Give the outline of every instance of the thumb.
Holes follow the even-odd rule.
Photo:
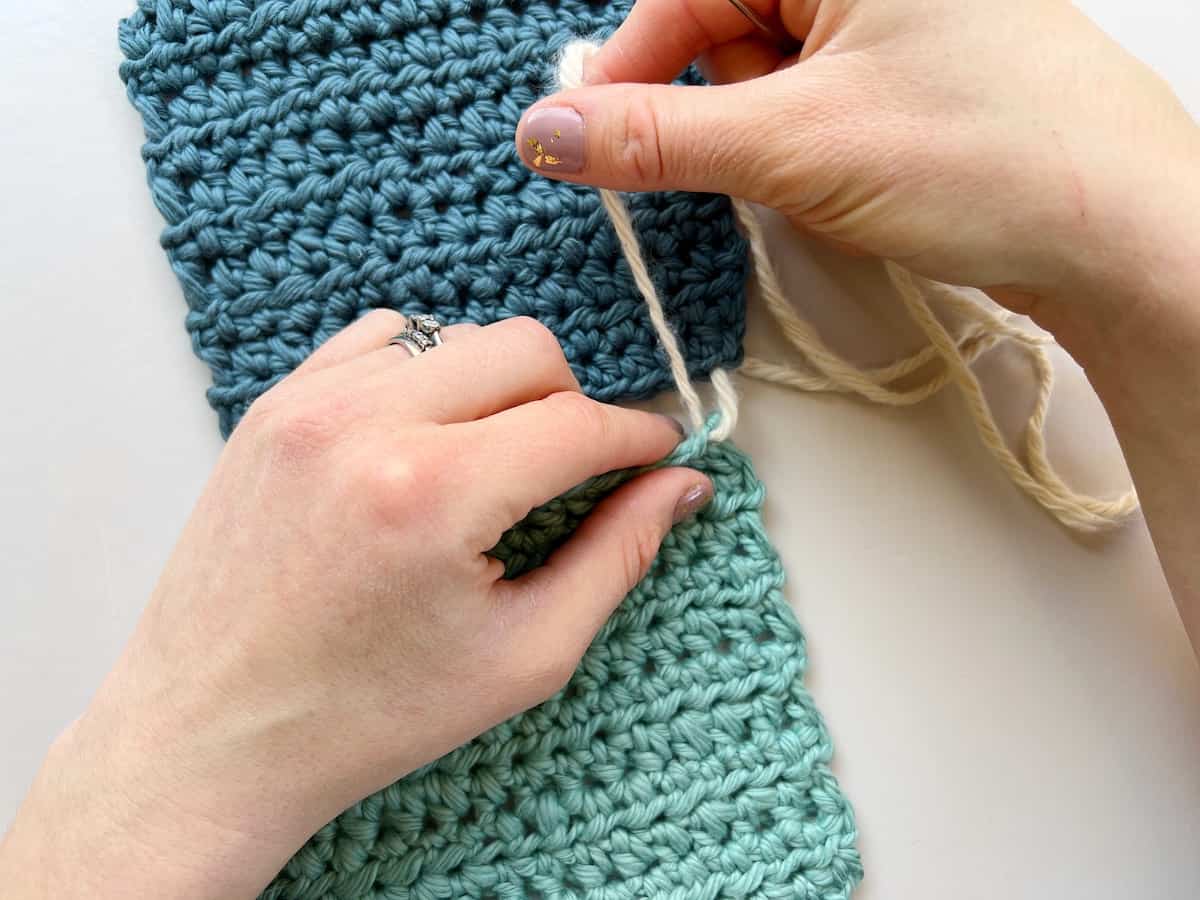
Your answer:
[[[526,111],[519,124],[515,138],[522,161],[538,174],[562,180],[627,191],[681,190],[727,194],[768,203],[777,192],[773,188],[795,164],[795,148],[788,144],[788,134],[796,134],[795,117],[804,113],[797,107],[794,86],[786,100],[781,93],[780,72],[745,82],[719,86],[688,86],[645,84],[607,84],[569,90],[544,99]]]
[[[584,651],[620,602],[646,574],[671,526],[693,516],[712,499],[712,484],[705,475],[687,468],[666,468],[644,474],[622,486],[594,508],[572,537],[552,555],[545,565],[513,581],[497,584],[497,603],[504,608],[520,603],[527,615],[517,617],[525,623],[515,638],[517,655],[525,660],[539,660],[553,670],[573,671]],[[557,658],[548,661],[548,652]]]

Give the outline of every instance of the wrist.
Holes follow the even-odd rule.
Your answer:
[[[92,709],[55,740],[0,850],[0,875],[8,886],[16,885],[16,900],[79,896],[101,899],[165,895],[182,900],[253,899],[308,834],[284,838],[278,830],[258,830],[251,825],[252,817],[232,808],[224,816],[212,813],[218,807],[198,802],[169,760],[161,758],[132,737],[126,723],[115,727],[102,714]],[[211,795],[219,794],[220,785],[211,785]]]
[[[1193,346],[1200,320],[1200,227],[1195,210],[1200,208],[1200,130],[1189,124],[1186,136],[1152,158],[1138,161],[1121,158],[1107,160],[1079,190],[1086,197],[1076,218],[1054,243],[1060,248],[1059,278],[1035,292],[1040,297],[1033,316],[1100,382],[1163,352],[1164,345]]]

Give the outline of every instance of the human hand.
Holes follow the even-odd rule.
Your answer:
[[[964,0],[747,0],[762,17],[778,20],[805,45],[798,59],[786,59],[726,0],[639,0],[626,22],[589,62],[585,74],[592,86],[557,94],[531,107],[518,130],[518,146],[527,164],[546,176],[625,190],[680,189],[721,192],[763,203],[781,211],[799,228],[857,252],[893,259],[929,278],[984,288],[1017,311],[1028,311],[1077,350],[1126,323],[1148,283],[1191,263],[1200,140],[1190,118],[1161,80],[1122,50],[1065,0]],[[714,87],[661,86],[696,58]]]
[[[415,357],[385,342],[403,327],[398,314],[376,311],[331,340],[291,376],[256,402],[232,437],[122,658],[89,709],[56,746],[0,857],[0,869],[43,880],[17,896],[254,897],[309,835],[354,802],[555,692],[566,682],[598,628],[646,570],[670,526],[708,502],[712,483],[693,469],[665,468],[634,478],[601,503],[547,565],[513,581],[502,580],[503,566],[484,554],[526,512],[595,474],[659,461],[681,436],[667,417],[604,405],[583,397],[552,333],[530,319],[447,328],[445,345]]]
[[[757,14],[805,43],[797,58],[787,58],[728,0],[638,0],[626,22],[585,64],[585,86],[544,98],[524,113],[516,135],[518,152],[533,170],[550,177],[615,189],[716,191],[779,209],[797,227],[847,250],[890,259],[936,281],[974,286],[1050,331],[1085,369],[1113,422],[1185,625],[1200,653],[1199,489],[1178,474],[1200,467],[1200,379],[1195,362],[1200,343],[1200,130],[1162,80],[1119,47],[1065,0],[744,0]],[[714,86],[686,87],[664,85],[695,59]]]

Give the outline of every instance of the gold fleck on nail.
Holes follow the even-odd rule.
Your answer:
[[[552,141],[556,140],[561,138],[561,129],[554,129]]]
[[[540,140],[531,137],[527,139],[527,144],[532,150],[534,154],[533,164],[535,168],[540,168],[543,164],[547,166],[553,166],[561,164],[560,158],[546,152]]]

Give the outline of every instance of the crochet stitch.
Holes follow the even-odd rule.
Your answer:
[[[510,900],[715,900],[719,898],[845,900],[861,876],[853,814],[828,767],[832,748],[824,725],[801,681],[807,660],[802,635],[781,593],[783,568],[765,536],[759,514],[764,492],[746,457],[728,443],[711,443],[705,430],[688,437],[667,463],[696,466],[714,481],[715,499],[696,519],[672,530],[648,574],[604,627],[564,691],[351,808],[310,839],[266,890],[261,900],[354,900],[358,898]],[[619,472],[590,482],[538,510],[507,534],[496,551],[512,576],[539,563],[601,497],[629,475]]]
[[[185,293],[194,350],[214,372],[209,396],[227,436],[251,401],[300,363],[320,343],[372,306],[436,314],[441,320],[487,322],[521,313],[536,316],[556,333],[585,391],[602,401],[648,396],[672,383],[617,242],[594,191],[533,176],[520,162],[511,141],[520,113],[553,82],[552,64],[560,48],[575,34],[611,31],[629,8],[626,0],[611,5],[581,0],[139,0],[137,11],[120,25],[121,75],[147,132],[143,152],[153,198],[167,221],[161,240]],[[635,223],[693,376],[740,362],[746,253],[724,197],[673,193],[640,195],[632,200]]]
[[[547,68],[572,33],[609,29],[625,10],[576,0],[514,4],[391,0],[144,0],[122,27],[123,77],[147,127],[146,157],[152,191],[169,224],[162,239],[189,300],[188,324],[197,352],[215,371],[211,398],[227,434],[252,400],[301,362],[315,345],[370,306],[391,305],[455,322],[533,313],[556,331],[585,389],[602,399],[648,394],[674,381],[610,225],[593,191],[531,177],[517,161],[510,137],[521,110],[553,79]],[[801,681],[806,662],[803,638],[781,592],[783,570],[761,527],[762,488],[742,453],[710,438],[732,423],[713,421],[687,439],[666,463],[693,465],[711,475],[717,493],[711,505],[667,537],[649,573],[600,632],[565,691],[352,807],[310,839],[264,892],[263,900],[442,900],[607,900],[753,898],[845,900],[861,876],[852,811],[829,770],[830,738]],[[633,221],[692,375],[703,375],[740,360],[744,245],[732,230],[725,198],[645,194],[632,199]],[[602,496],[633,473],[614,473],[591,481],[529,515],[494,550],[512,576],[540,564]]]

